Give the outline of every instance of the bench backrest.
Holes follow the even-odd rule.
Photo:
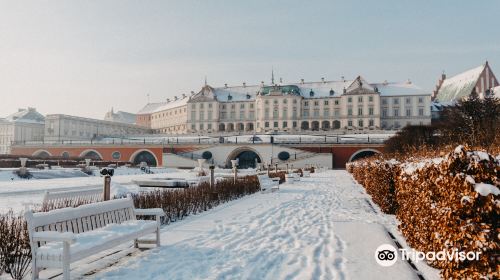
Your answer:
[[[43,209],[55,208],[70,207],[75,207],[84,204],[92,203],[102,201],[103,197],[103,191],[102,187],[98,188],[83,190],[59,191],[52,192],[46,191],[43,198],[42,205]]]
[[[52,210],[48,212],[42,212],[34,213],[30,211],[26,212],[25,216],[27,221],[30,240],[33,232],[48,231],[54,231],[80,233],[89,231],[106,226],[108,224],[117,223],[121,223],[128,220],[135,220],[136,218],[134,211],[133,199],[129,196],[126,198],[87,204],[73,208],[64,208]]]

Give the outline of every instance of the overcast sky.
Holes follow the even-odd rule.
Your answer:
[[[270,80],[272,66],[277,78],[282,77],[284,82],[296,82],[303,78],[307,81],[325,79],[354,78],[358,73],[370,81],[404,81],[408,79],[430,92],[444,69],[449,76],[479,65],[487,59],[500,79],[500,1],[401,1],[255,1],[104,1],[40,1],[0,0],[0,117],[4,117],[23,107],[36,107],[42,114],[59,113],[100,118],[113,106],[117,110],[136,112],[147,103],[147,93],[152,102],[201,89],[206,75],[211,86],[252,84]]]

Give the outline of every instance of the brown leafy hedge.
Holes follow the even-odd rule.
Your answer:
[[[347,169],[360,184],[364,186],[373,199],[385,213],[395,213],[397,218],[401,223],[399,228],[410,246],[422,252],[449,250],[481,252],[479,261],[435,261],[429,265],[442,269],[441,276],[446,279],[500,279],[500,231],[499,227],[500,215],[500,195],[491,193],[483,196],[476,189],[476,183],[482,182],[500,188],[500,160],[484,152],[470,150],[460,146],[442,158],[411,159],[400,163],[393,160],[369,159],[348,164]]]

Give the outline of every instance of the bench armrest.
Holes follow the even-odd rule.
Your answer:
[[[76,237],[74,233],[70,232],[66,232],[62,233],[63,232],[49,231],[45,231],[43,232],[36,232],[34,233],[32,238],[34,242],[42,241],[49,242],[53,241],[56,242],[66,242],[73,243],[76,241]]]
[[[147,216],[165,216],[165,212],[160,208],[151,208],[147,209],[135,209],[135,213],[136,215]]]

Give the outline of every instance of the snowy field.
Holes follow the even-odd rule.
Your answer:
[[[93,279],[385,279],[418,279],[417,272],[407,263],[399,260],[391,268],[377,265],[374,256],[376,248],[383,243],[394,244],[386,231],[391,231],[404,246],[404,240],[396,231],[396,221],[394,217],[380,213],[376,206],[372,206],[363,188],[354,182],[346,171],[329,171],[313,175],[293,185],[283,183],[277,193],[258,193],[220,206],[209,211],[163,227],[162,232],[162,247],[141,251],[130,248],[131,244],[122,247],[122,252],[104,252],[102,256],[111,255],[103,259],[94,259],[73,264],[72,276],[82,276]],[[421,263],[416,265],[426,279],[439,279],[437,271]],[[57,276],[57,271],[43,271],[41,277]]]

